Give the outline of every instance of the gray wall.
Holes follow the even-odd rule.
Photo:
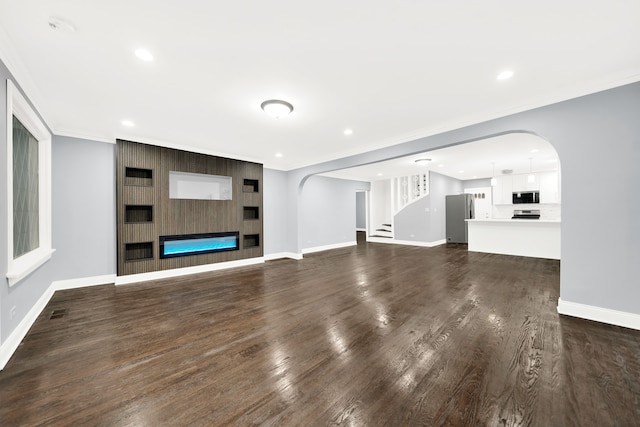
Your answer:
[[[54,136],[52,152],[52,196],[53,246],[56,250],[51,267],[51,280],[60,280],[98,276],[116,273],[116,209],[115,144],[106,143],[66,137]]]
[[[371,185],[367,182],[354,181],[318,176],[312,176],[306,182],[302,190],[301,201],[303,244],[303,249],[356,241],[356,212],[355,195],[357,190],[368,190]]]
[[[364,191],[356,192],[356,229],[366,229],[366,194]]]
[[[393,219],[393,226],[394,238],[400,240],[420,242],[429,242],[431,209],[431,203],[432,193],[414,202],[398,212]]]
[[[400,211],[394,218],[394,237],[399,240],[431,243],[445,239],[445,196],[462,193],[462,181],[435,172],[429,171],[429,195],[409,205]]]
[[[288,222],[288,209],[287,172],[263,168],[263,208],[264,212],[263,223],[263,247],[265,256],[273,254],[282,253],[287,251],[287,234],[289,230],[287,226]]]

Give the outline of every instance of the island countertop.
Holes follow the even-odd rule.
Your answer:
[[[552,259],[560,259],[560,233],[561,219],[502,219],[494,218],[492,219],[472,219],[466,220],[468,225],[468,250],[470,251]]]
[[[500,218],[478,218],[476,219],[467,219],[464,221],[473,222],[497,222],[520,223],[533,223],[531,224],[540,223],[561,223],[561,219],[522,219]]]

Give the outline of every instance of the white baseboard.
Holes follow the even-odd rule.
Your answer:
[[[144,273],[121,276],[117,276],[115,280],[115,285],[122,285],[153,280],[158,280],[192,274],[208,272],[231,268],[247,266],[264,263],[265,257],[256,257],[245,259],[188,267]]]
[[[334,244],[315,247],[303,249],[302,252],[303,255],[312,253],[317,252],[329,250],[341,248],[353,246],[354,246],[358,245],[356,241],[348,241],[350,242],[346,242]]]
[[[51,287],[54,291],[71,289],[108,284],[114,284],[116,279],[116,274],[111,274],[109,275],[97,276],[91,277],[74,279],[57,281],[52,282]]]
[[[574,302],[564,301],[559,297],[557,309],[559,314],[567,315],[571,316],[595,321],[624,327],[637,330],[640,330],[640,314],[637,314],[604,308]]]
[[[40,314],[46,306],[53,295],[54,291],[50,286],[41,296],[27,314],[13,331],[2,344],[0,347],[0,370],[4,368]]]
[[[390,238],[368,237],[367,240],[368,242],[381,243],[393,244],[414,246],[425,247],[433,247],[447,243],[445,239],[432,242],[427,242],[411,241],[401,240]]]
[[[47,289],[41,296],[14,330],[0,346],[0,371],[4,368],[26,335],[46,306],[55,292],[56,291],[91,286],[114,283],[115,275],[99,276],[75,279],[56,281],[52,282]]]
[[[283,252],[279,253],[269,254],[264,255],[264,257],[265,261],[269,261],[279,259],[288,258],[296,260],[300,260],[304,257],[301,253],[299,254],[291,252]]]

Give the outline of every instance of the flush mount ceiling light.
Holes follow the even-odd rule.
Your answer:
[[[276,118],[280,118],[285,116],[289,114],[293,111],[293,106],[289,103],[285,101],[281,100],[266,100],[261,105],[262,110],[270,116]]]
[[[415,163],[421,166],[424,166],[430,163],[431,161],[431,159],[423,158],[421,159],[419,159],[415,160]]]
[[[49,24],[50,29],[58,31],[63,31],[72,33],[76,31],[76,29],[74,25],[66,21],[56,17],[50,17],[48,21],[48,26]]]
[[[133,127],[134,125],[134,123],[130,120],[124,120],[120,123],[124,126],[129,127]]]
[[[346,129],[342,132],[346,135],[351,135],[353,134],[353,130],[351,129]]]
[[[140,60],[147,62],[153,61],[154,58],[152,54],[147,50],[140,48],[141,49],[136,49],[134,53]]]
[[[513,76],[514,72],[510,70],[504,70],[506,71],[502,71],[497,77],[498,80],[505,80],[510,78]]]

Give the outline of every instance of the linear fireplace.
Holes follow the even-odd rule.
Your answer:
[[[183,235],[160,236],[160,258],[164,258],[177,257],[226,251],[239,250],[239,232],[220,232],[216,233],[206,233]]]

